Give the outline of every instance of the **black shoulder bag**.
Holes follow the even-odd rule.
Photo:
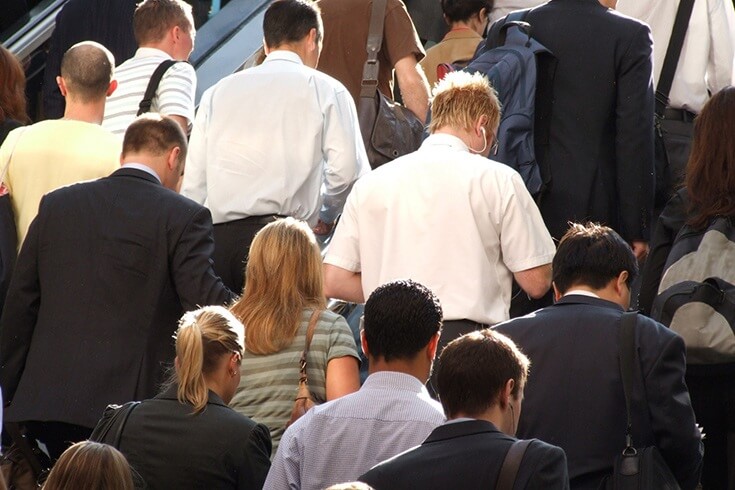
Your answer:
[[[675,490],[680,488],[670,469],[655,446],[640,448],[635,448],[632,437],[632,427],[631,404],[634,367],[636,362],[634,335],[637,318],[637,312],[626,312],[621,317],[619,341],[620,347],[620,369],[624,391],[627,417],[626,438],[626,445],[621,454],[615,458],[613,474],[603,480],[599,488],[603,490]]]

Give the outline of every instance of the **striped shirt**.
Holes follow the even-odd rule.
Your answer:
[[[135,56],[118,66],[115,71],[115,78],[118,82],[118,87],[107,99],[102,127],[115,134],[122,135],[135,118],[152,74],[161,62],[172,58],[166,53],[155,48],[141,47],[136,52]],[[189,129],[194,119],[196,82],[196,73],[190,64],[181,62],[175,64],[166,71],[152,100],[151,111],[166,115],[174,115],[186,118],[189,122]]]
[[[422,443],[434,428],[444,423],[445,419],[441,405],[430,398],[422,382],[413,376],[401,372],[382,371],[371,374],[359,391],[313,408],[288,428],[284,434],[264,486],[264,490],[298,489],[305,490],[321,490],[337,483],[353,481],[378,463]]]
[[[230,406],[242,414],[269,427],[273,444],[274,455],[292,411],[300,377],[300,357],[305,345],[305,338],[308,325],[313,310],[307,309],[302,312],[301,325],[291,345],[277,353],[265,355],[256,355],[246,351],[241,364],[241,381]],[[350,356],[358,358],[354,338],[344,318],[330,311],[323,311],[315,327],[314,334],[307,358],[307,372],[309,388],[316,402],[321,403],[326,400],[326,368],[329,361],[335,358]]]

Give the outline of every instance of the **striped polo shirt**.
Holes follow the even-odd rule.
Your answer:
[[[155,48],[141,47],[136,52],[135,56],[118,66],[115,71],[115,78],[118,82],[118,87],[107,99],[102,127],[112,133],[122,135],[135,118],[152,74],[160,63],[171,58],[168,54]],[[167,115],[175,115],[185,117],[189,122],[189,129],[194,119],[196,80],[196,73],[189,63],[176,63],[166,71],[152,100],[151,111]]]

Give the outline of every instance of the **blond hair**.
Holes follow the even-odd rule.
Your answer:
[[[460,71],[447,74],[434,88],[431,109],[431,122],[429,128],[431,134],[441,127],[448,127],[458,130],[470,131],[477,120],[484,115],[489,119],[486,126],[487,131],[495,132],[499,124],[501,111],[500,104],[495,90],[485,76],[479,73],[471,73]]]
[[[178,384],[177,397],[180,402],[193,405],[196,413],[204,409],[208,400],[208,389],[204,376],[216,370],[222,357],[234,353],[244,354],[244,327],[226,308],[219,306],[208,306],[187,313],[181,318],[176,336],[176,355],[177,359],[176,380]]]
[[[133,490],[134,486],[131,468],[123,454],[113,447],[108,445],[90,441],[81,441],[66,449],[55,464],[44,485],[42,490],[62,490],[76,488],[82,488],[92,490]]]
[[[327,305],[323,293],[322,263],[321,254],[312,230],[306,223],[290,218],[286,218],[268,224],[256,235],[251,245],[245,274],[246,282],[242,298],[233,305],[231,310],[246,326],[248,334],[247,351],[260,355],[278,352],[291,344],[299,328],[303,309],[308,307],[323,309]]]

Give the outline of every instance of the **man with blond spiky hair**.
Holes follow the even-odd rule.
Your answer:
[[[501,108],[496,95],[485,76],[455,71],[436,86],[432,103],[431,134],[417,151],[385,165],[358,181],[349,196],[325,260],[325,291],[328,296],[360,303],[379,285],[394,279],[408,277],[428,286],[437,294],[444,308],[444,327],[439,348],[460,335],[508,319],[513,278],[532,297],[542,297],[549,289],[554,245],[538,210],[518,173],[505,165],[487,158],[495,146]]]

